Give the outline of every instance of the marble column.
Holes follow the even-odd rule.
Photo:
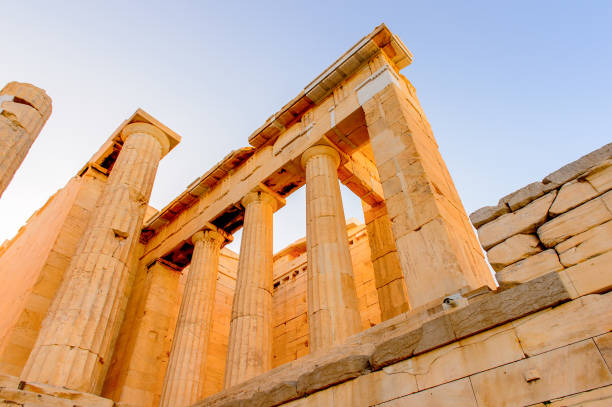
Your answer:
[[[133,123],[126,126],[121,133],[124,143],[91,218],[88,228],[81,240],[42,326],[33,350],[22,373],[22,378],[28,381],[45,383],[75,390],[99,394],[109,365],[112,352],[123,318],[134,274],[129,268],[131,256],[137,244],[160,158],[169,150],[169,138],[158,128],[146,123]]]
[[[273,283],[273,213],[285,202],[271,191],[257,190],[247,194],[242,201],[245,211],[243,231],[237,273],[236,287],[233,301],[224,387],[228,388],[270,370],[272,363],[272,319],[271,314]]]
[[[311,352],[340,343],[349,336],[362,330],[346,228],[346,223],[337,173],[340,157],[336,150],[327,146],[313,146],[302,154],[302,163],[306,172],[306,204],[308,279],[307,289],[308,303],[308,314]]]
[[[194,234],[192,238],[194,249],[179,313],[160,403],[160,407],[181,407],[190,405],[203,398],[206,361],[212,321],[218,270],[220,249],[226,238],[220,231],[208,229]]]
[[[0,197],[8,185],[27,154],[50,115],[52,102],[50,97],[41,89],[27,83],[11,82],[0,91]]]

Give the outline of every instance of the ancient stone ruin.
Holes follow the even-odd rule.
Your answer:
[[[412,84],[400,73],[413,59],[402,41],[383,24],[354,45],[250,136],[247,147],[232,151],[159,212],[148,205],[159,161],[181,141],[178,135],[141,109],[126,119],[68,183],[28,220],[16,237],[0,246],[0,403],[23,406],[375,406],[449,406],[458,407],[612,405],[612,211],[612,143],[593,152],[467,217]],[[0,195],[5,188],[51,113],[51,98],[33,85],[10,83],[0,93]],[[292,193],[305,186],[307,237],[273,254],[274,215]],[[362,199],[365,222],[345,221],[340,182]],[[242,236],[239,254],[224,247],[241,228]]]

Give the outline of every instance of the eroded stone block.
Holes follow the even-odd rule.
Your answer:
[[[506,266],[533,255],[542,251],[542,250],[539,246],[539,240],[536,235],[530,234],[518,234],[507,239],[503,242],[491,248],[487,253],[487,257],[491,265],[495,271],[499,271]]]
[[[564,266],[569,267],[579,263],[587,259],[606,252],[612,249],[612,220],[588,230],[560,243],[555,246],[555,250],[559,253],[559,257],[561,262]]]
[[[547,247],[552,247],[571,237],[583,232],[593,227],[612,219],[612,192],[608,192],[600,197],[587,202],[545,223],[537,229],[537,233],[542,243]]]
[[[566,165],[560,169],[550,174],[543,179],[543,183],[547,184],[551,183],[559,185],[563,184],[579,176],[580,174],[603,161],[612,157],[612,143],[611,143],[604,146],[599,149],[587,154],[579,159]]]
[[[606,292],[612,288],[612,257],[612,250],[600,255],[589,259],[583,262],[564,270],[570,279],[578,294],[579,295],[585,295],[593,293]]]
[[[523,350],[530,357],[575,342],[605,333],[612,329],[612,292],[605,295],[588,295],[551,309],[544,310],[530,317],[516,321],[514,325]]]
[[[552,248],[543,252],[534,255],[504,268],[495,274],[499,283],[512,284],[525,282],[537,277],[553,271],[558,271],[564,269],[559,260],[557,253]]]
[[[529,314],[570,299],[569,295],[557,273],[553,272],[489,297],[485,300],[475,302],[448,315],[453,327],[456,336],[460,339]]]
[[[553,191],[541,197],[515,212],[506,214],[482,226],[478,230],[478,235],[482,246],[487,250],[499,243],[516,234],[523,233],[531,233],[535,231],[537,227],[545,222],[547,218],[549,208],[556,196],[556,191]]]
[[[592,340],[587,340],[535,356],[471,376],[471,381],[479,405],[490,407],[513,406],[525,406],[573,394],[608,385],[612,383],[612,375],[605,364]],[[527,381],[524,374],[531,370],[536,370],[540,378]]]
[[[477,228],[497,218],[502,215],[510,212],[510,210],[506,204],[499,204],[495,206],[487,206],[479,209],[469,215],[470,220],[476,229]]]

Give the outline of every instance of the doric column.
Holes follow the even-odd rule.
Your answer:
[[[192,238],[194,249],[179,313],[167,370],[162,393],[160,407],[181,407],[190,405],[203,397],[206,361],[212,320],[219,261],[219,257],[221,246],[226,239],[225,235],[216,230],[208,229],[194,234]]]
[[[7,187],[51,113],[51,100],[43,90],[30,84],[15,82],[10,82],[0,92],[0,197]]]
[[[327,146],[313,146],[302,154],[302,161],[306,174],[306,203],[308,280],[307,289],[308,314],[311,352],[340,343],[349,336],[362,330],[346,228],[346,223],[337,173],[340,157],[336,150]]]
[[[75,390],[99,394],[123,317],[134,273],[129,270],[130,258],[138,241],[143,220],[160,158],[169,150],[169,140],[163,132],[150,124],[132,122],[122,130],[123,145],[89,223],[88,229],[83,236],[43,324],[35,345],[22,374],[24,380],[46,383]]]
[[[225,378],[225,389],[272,369],[272,327],[271,308],[273,276],[273,213],[284,201],[271,191],[267,191],[261,186],[258,190],[249,193],[241,200],[245,210],[243,231],[237,273],[237,278],[232,310]]]
[[[495,288],[495,283],[444,161],[441,156],[430,126],[421,107],[412,85],[386,64],[357,92],[364,111],[372,149],[383,188],[388,213],[407,288],[411,308],[423,306],[433,301],[441,301],[445,296],[456,293],[462,289],[475,289],[485,285]]]

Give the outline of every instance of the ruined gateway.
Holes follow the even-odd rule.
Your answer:
[[[249,146],[231,152],[159,212],[147,206],[159,161],[181,141],[178,135],[141,109],[125,120],[66,186],[57,192],[0,251],[0,401],[8,405],[35,406],[455,406],[612,406],[612,228],[612,143],[605,146],[467,217],[412,85],[399,71],[411,63],[411,52],[382,24],[352,47],[250,136]],[[13,82],[0,91],[0,193],[4,190],[51,113],[51,98],[35,86]],[[307,236],[277,253],[272,252],[273,217],[289,195],[305,185]],[[339,182],[361,197],[366,222],[345,221]],[[242,240],[239,254],[224,247],[242,227]]]

